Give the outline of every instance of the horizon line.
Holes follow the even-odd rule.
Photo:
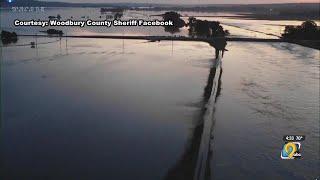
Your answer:
[[[178,3],[167,3],[169,2],[164,3],[160,3],[144,2],[71,2],[51,0],[47,1],[37,0],[34,1],[40,2],[44,2],[55,3],[55,2],[60,3],[79,4],[146,4],[165,5],[268,5],[279,4],[277,5],[284,4],[320,4],[320,1],[299,2],[282,2],[264,3],[258,3],[260,2],[254,3],[216,3],[218,4],[212,3],[182,3],[184,4]]]

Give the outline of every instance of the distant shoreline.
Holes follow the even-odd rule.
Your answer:
[[[35,0],[15,1],[9,3],[5,0],[0,0],[1,9],[6,8],[26,6],[27,7],[33,6],[33,7],[56,8],[104,8],[128,10],[145,11],[152,11],[162,13],[167,11],[184,12],[218,13],[234,13],[234,16],[211,16],[214,17],[237,18],[252,20],[312,20],[319,21],[320,17],[320,2],[308,3],[285,3],[263,4],[170,4],[148,3],[93,3],[89,2],[85,3],[56,2],[52,1]]]
[[[239,16],[235,16],[232,18],[239,18],[251,20],[312,20],[319,21],[319,15],[316,17],[307,16],[301,15],[277,15],[259,14],[254,13],[252,14],[239,14]]]
[[[191,16],[180,16],[183,17],[193,17],[197,18],[206,17],[216,17],[233,19],[237,19],[256,20],[271,20],[269,21],[284,20],[293,21],[298,20],[302,21],[307,20],[313,20],[319,22],[319,17],[312,18],[308,17],[300,16],[285,16],[267,15],[251,13],[247,13],[225,12],[228,13],[233,13],[236,15],[229,15],[231,16],[225,15],[209,15]],[[153,16],[162,16],[158,14],[159,15],[150,15]],[[188,11],[189,12],[193,12],[193,11]],[[197,12],[198,11],[194,11],[195,12]],[[182,10],[181,12],[183,12]]]

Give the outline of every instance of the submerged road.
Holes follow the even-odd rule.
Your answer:
[[[141,40],[145,40],[152,41],[152,42],[164,40],[177,41],[199,41],[204,42],[213,43],[217,40],[222,39],[218,37],[214,38],[197,37],[175,36],[132,36],[110,35],[61,35],[63,36],[49,35],[44,34],[42,35],[17,35],[19,36],[40,37],[51,37],[72,38],[90,38],[111,39],[128,39]],[[230,41],[249,42],[283,42],[292,43],[320,50],[320,41],[308,40],[289,40],[278,38],[280,39],[275,39],[255,38],[225,37],[226,41]]]

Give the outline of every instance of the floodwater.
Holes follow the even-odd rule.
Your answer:
[[[251,20],[231,17],[237,14],[230,13],[208,12],[178,12],[185,17],[182,18],[188,23],[188,18],[185,16],[193,16],[198,19],[214,21],[220,21],[223,27],[230,32],[230,37],[244,37],[267,38],[279,38],[283,32],[286,25],[299,25],[304,21],[290,20],[292,21],[284,20]],[[18,10],[14,12],[10,9],[3,9],[1,13],[1,28],[8,31],[15,31],[19,34],[42,34],[38,32],[49,29],[53,27],[47,27],[43,28],[39,27],[22,27],[16,28],[13,23],[15,19],[24,20],[28,20],[32,19],[37,20],[48,20],[48,16],[54,16],[61,15],[62,20],[72,19],[73,20],[82,20],[84,21],[88,19],[97,20],[105,20],[107,16],[113,15],[111,14],[101,14],[99,8],[45,8],[44,12],[39,11],[37,12],[19,12]],[[172,34],[169,32],[165,32],[164,27],[138,27],[134,26],[128,27],[124,26],[112,27],[109,28],[105,27],[89,27],[87,26],[82,28],[78,27],[58,27],[54,27],[52,28],[63,30],[64,33],[68,35],[95,35],[99,34],[116,35],[143,35],[188,36],[188,29],[185,27],[180,29],[180,32]],[[164,11],[139,11],[129,10],[124,12],[122,20],[139,19],[152,20],[157,19],[161,19],[161,17],[152,15],[158,15],[164,13]],[[315,20],[319,25],[320,21]],[[209,17],[211,16],[217,16],[215,17]]]
[[[18,45],[12,44],[2,48],[1,69],[1,135],[0,152],[1,162],[0,171],[2,179],[25,180],[64,179],[139,179],[143,180],[156,179],[312,179],[318,178],[320,165],[319,158],[319,51],[287,43],[267,43],[229,42],[223,58],[215,59],[214,49],[206,43],[169,41],[153,42],[130,40],[37,38],[38,45],[35,49],[23,44],[36,40],[32,38],[19,38]],[[300,134],[307,135],[301,150],[302,158],[298,160],[281,160],[280,153],[284,144],[282,137],[288,134]]]

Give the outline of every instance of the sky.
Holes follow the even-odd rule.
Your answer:
[[[281,3],[293,3],[314,2],[318,2],[319,4],[319,0],[43,0],[46,1],[56,1],[67,2],[82,3],[84,2],[89,3],[87,2],[93,3],[97,2],[98,3],[110,3],[115,2],[119,3],[123,2],[136,3],[153,3],[174,4],[260,4]]]

